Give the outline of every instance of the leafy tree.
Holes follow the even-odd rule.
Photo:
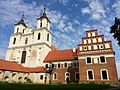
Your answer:
[[[49,78],[49,82],[51,85],[51,76],[53,72],[54,68],[54,64],[51,62],[50,62],[48,67],[47,68],[47,73],[48,73],[50,77]]]
[[[110,32],[113,36],[115,40],[116,39],[119,46],[120,46],[120,18],[115,17],[114,25],[111,26],[110,28],[111,28]]]

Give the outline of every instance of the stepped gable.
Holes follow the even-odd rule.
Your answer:
[[[90,30],[86,31],[86,37],[83,37],[82,40],[82,44],[78,44],[78,53],[76,54],[81,55],[87,55],[90,54],[88,55],[97,54],[103,54],[114,53],[112,46],[112,42],[109,40],[106,41],[104,38],[104,35],[98,35],[97,29],[93,29],[95,30]]]

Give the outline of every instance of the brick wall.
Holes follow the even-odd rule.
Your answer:
[[[94,73],[94,80],[91,80],[92,81],[99,82],[104,82],[102,81],[111,82],[118,82],[118,78],[116,68],[114,57],[106,57],[106,59],[107,63],[101,64],[100,63],[94,64],[95,63],[91,64],[86,64],[86,63],[85,59],[79,60],[79,65],[80,63],[79,68],[80,75],[79,73],[80,77],[80,82],[82,82],[90,81],[89,79],[88,81],[87,78],[87,71],[88,69],[92,69]],[[108,71],[109,80],[101,80],[101,76],[100,71],[102,69],[107,69]]]

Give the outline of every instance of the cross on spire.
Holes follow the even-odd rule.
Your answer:
[[[44,7],[43,17],[44,16],[46,16],[46,8]]]
[[[24,10],[22,13],[22,18],[21,18],[23,21],[24,17]]]

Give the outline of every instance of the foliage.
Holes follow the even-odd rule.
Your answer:
[[[120,18],[117,18],[116,16],[114,23],[115,24],[110,27],[111,29],[110,33],[113,34],[114,39],[116,39],[118,43],[119,47],[120,45]]]

